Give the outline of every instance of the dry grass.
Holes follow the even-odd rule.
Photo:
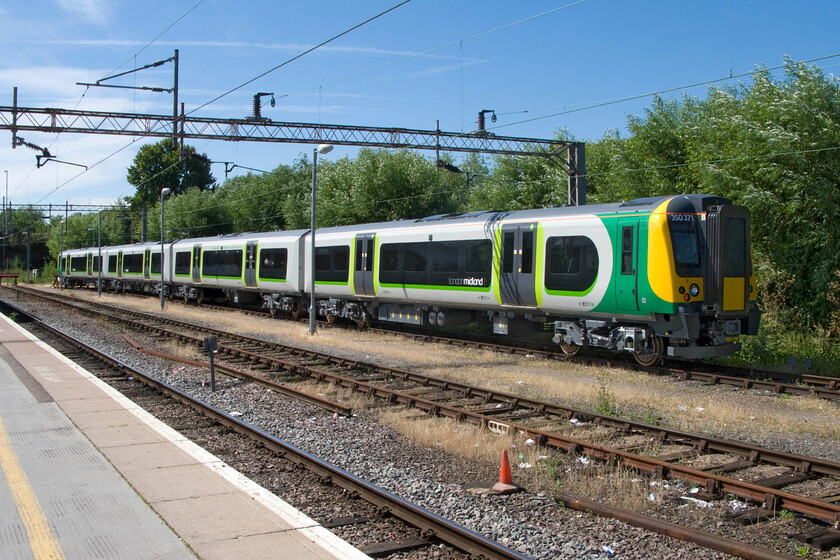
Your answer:
[[[266,336],[278,341],[300,346],[325,348],[332,353],[380,362],[444,378],[473,383],[496,390],[549,400],[592,411],[597,410],[599,389],[603,389],[612,397],[619,415],[647,422],[659,418],[664,426],[698,432],[721,433],[735,431],[753,438],[760,438],[772,433],[817,436],[840,441],[840,407],[819,399],[800,397],[783,398],[762,396],[724,388],[713,389],[620,369],[581,366],[463,348],[450,348],[435,344],[425,344],[368,332],[321,329],[315,338],[310,337],[306,325],[267,318],[263,319],[229,312],[208,311],[172,303],[166,307],[166,314],[190,320],[213,322],[220,327],[248,334]],[[159,312],[159,302],[153,298],[132,298],[103,294],[102,301],[120,304],[150,312]],[[94,299],[96,294],[78,290],[64,292],[81,298]]]

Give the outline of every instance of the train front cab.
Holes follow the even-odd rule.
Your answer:
[[[760,315],[755,299],[755,287],[750,250],[750,216],[747,208],[733,205],[727,199],[709,196],[696,197],[680,196],[669,199],[652,213],[650,225],[649,277],[651,287],[656,296],[665,302],[670,312],[657,313],[657,334],[667,337],[667,354],[671,356],[698,359],[727,355],[740,349],[739,336],[757,334]]]

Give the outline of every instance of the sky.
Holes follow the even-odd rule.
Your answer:
[[[579,141],[595,141],[613,129],[625,135],[628,115],[643,115],[656,91],[664,97],[705,96],[710,85],[688,86],[708,82],[720,86],[745,81],[757,66],[778,67],[788,56],[796,60],[815,60],[828,73],[836,73],[840,55],[840,2],[829,0],[798,2],[770,0],[514,0],[413,0],[236,90],[243,84],[311,48],[399,4],[402,0],[324,0],[317,2],[273,0],[0,0],[0,105],[12,106],[12,88],[17,86],[19,106],[172,115],[171,94],[107,88],[84,88],[75,82],[91,82],[171,57],[179,49],[179,100],[194,117],[241,118],[251,114],[254,93],[273,92],[277,106],[264,105],[261,116],[278,121],[425,129],[464,132],[475,131],[478,111],[496,110],[497,123],[486,122],[489,131],[501,135],[552,139],[562,128]],[[24,140],[47,148],[59,160],[85,165],[88,169],[52,161],[36,170],[34,150],[11,146],[11,133],[2,130],[0,148],[0,182],[8,178],[8,197],[14,204],[106,204],[135,193],[125,174],[140,146],[159,139],[27,132]],[[186,140],[210,159],[266,171],[311,155],[311,145]],[[108,81],[117,85],[172,87],[172,63]],[[357,148],[339,147],[321,158],[353,157]],[[225,165],[213,164],[212,171],[219,183],[225,179]],[[248,172],[238,167],[230,176]]]

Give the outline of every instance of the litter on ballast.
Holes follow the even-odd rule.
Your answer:
[[[738,500],[730,500],[729,505],[735,513],[739,513],[750,509],[750,506],[747,504]]]
[[[681,499],[688,501],[702,508],[711,508],[715,506],[713,504],[702,500],[685,496],[682,496]]]

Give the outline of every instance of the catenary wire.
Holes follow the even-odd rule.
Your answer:
[[[403,0],[403,1],[356,25],[306,50],[285,61],[224,93],[201,105],[192,110],[186,114],[191,114],[219,100],[253,82],[302,57],[363,26],[410,2],[412,0]]]

